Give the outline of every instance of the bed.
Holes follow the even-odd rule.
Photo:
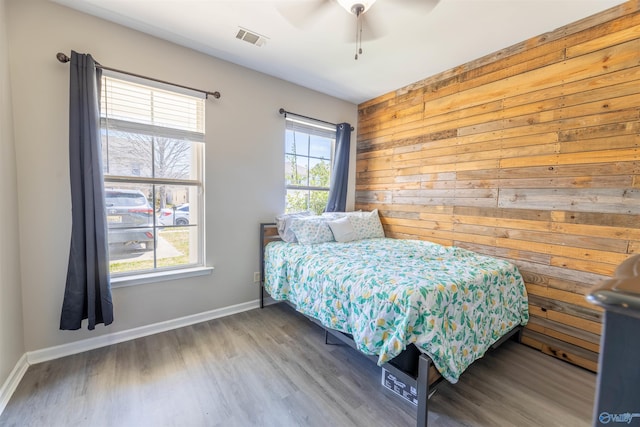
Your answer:
[[[275,300],[288,302],[298,311],[322,326],[328,333],[355,348],[417,390],[418,426],[427,426],[427,399],[436,381],[437,373],[451,383],[456,383],[462,373],[488,350],[517,333],[528,320],[528,302],[524,283],[516,267],[506,261],[485,256],[458,247],[447,247],[425,241],[392,239],[356,230],[365,238],[356,238],[345,241],[322,241],[311,244],[284,242],[274,223],[263,223],[261,227],[262,266],[261,307],[265,291]]]

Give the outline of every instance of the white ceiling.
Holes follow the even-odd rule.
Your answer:
[[[365,15],[366,19],[363,31],[363,54],[355,61],[355,16],[349,14],[332,0],[54,0],[58,3],[138,30],[208,54],[357,104],[467,62],[586,17],[624,2],[620,0],[439,0],[378,0]],[[235,38],[240,26],[267,37],[266,43],[261,48]]]

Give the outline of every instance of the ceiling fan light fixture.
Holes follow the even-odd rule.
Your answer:
[[[356,38],[355,36],[356,50],[354,58],[356,61],[362,53],[362,24],[363,14],[367,12],[375,2],[377,0],[336,0],[338,4],[348,12],[352,14],[356,17]]]
[[[365,13],[374,4],[376,0],[336,0],[340,6],[344,8],[348,12],[353,14],[357,14],[356,11],[360,9],[360,13]]]

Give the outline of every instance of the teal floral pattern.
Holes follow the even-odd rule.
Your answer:
[[[272,242],[265,249],[265,288],[275,300],[289,300],[304,314],[317,319],[327,327],[351,334],[359,350],[366,354],[379,355],[378,364],[382,365],[397,355],[412,342],[430,357],[444,378],[453,383],[473,361],[483,356],[486,350],[514,326],[526,324],[529,318],[527,295],[522,277],[515,266],[505,261],[481,255],[456,247],[447,247],[425,241],[376,238],[343,243],[334,242],[306,245]]]
[[[350,213],[348,217],[358,239],[378,238],[385,237],[384,231],[379,218],[378,210],[376,209],[370,212],[362,212]]]
[[[334,241],[334,237],[329,226],[326,221],[326,218],[319,216],[311,216],[304,218],[294,218],[291,223],[291,228],[298,242],[302,244],[314,244]]]

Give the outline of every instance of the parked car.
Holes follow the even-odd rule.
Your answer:
[[[153,216],[154,212],[146,197],[141,191],[124,189],[105,189],[105,195],[108,229],[108,238],[110,250],[153,250],[156,241],[153,228]]]
[[[190,204],[186,203],[179,206],[171,208],[165,208],[161,210],[158,216],[158,224],[163,226],[174,225],[185,225],[189,224],[189,205]]]

